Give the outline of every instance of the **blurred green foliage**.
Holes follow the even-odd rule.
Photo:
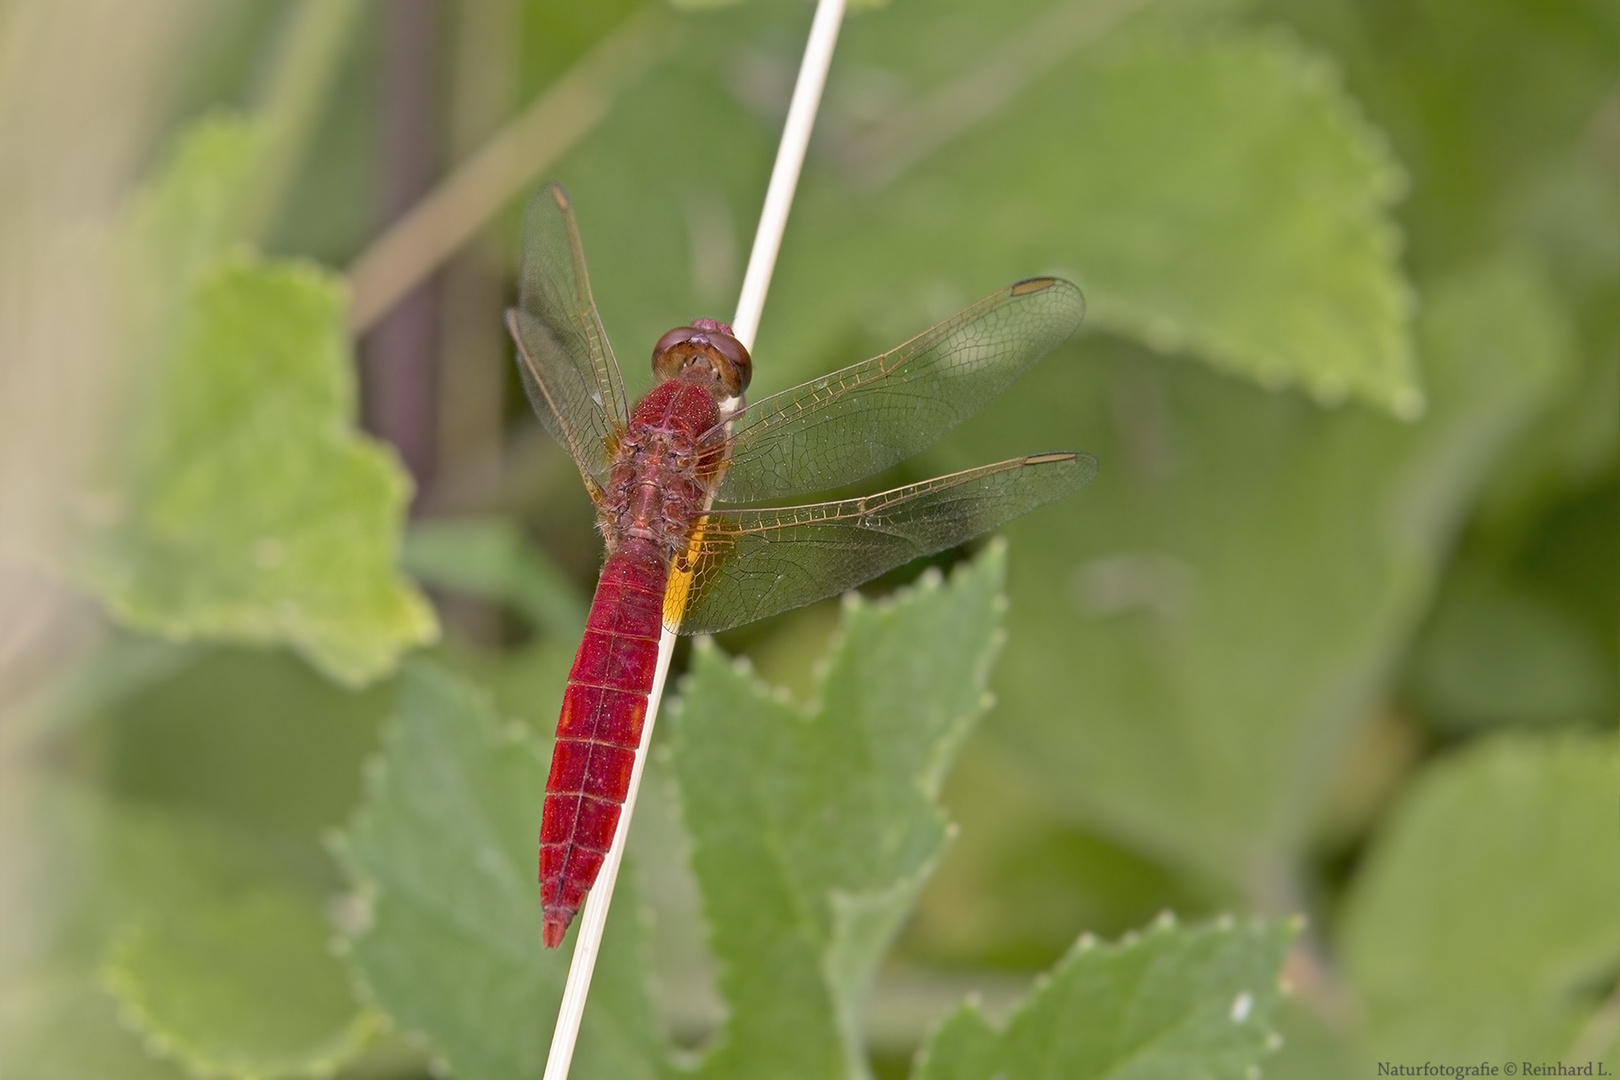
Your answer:
[[[672,713],[674,770],[692,843],[692,868],[701,883],[728,1017],[723,1039],[699,1072],[707,1077],[860,1075],[864,1060],[862,1012],[872,975],[946,842],[947,824],[935,801],[945,767],[985,705],[989,670],[997,644],[1004,557],[997,547],[942,589],[937,576],[926,577],[898,603],[878,609],[850,605],[810,701],[798,707],[700,643],[679,706]]]
[[[177,639],[205,638],[291,645],[340,682],[362,683],[391,667],[400,651],[434,637],[433,615],[395,569],[406,484],[392,458],[352,430],[355,379],[343,326],[343,291],[332,274],[307,264],[263,262],[236,250],[270,144],[263,130],[246,123],[207,120],[187,135],[173,160],[143,191],[127,229],[132,360],[151,372],[129,424],[129,444],[86,497],[106,503],[69,571],[102,599],[124,624]]]
[[[1582,733],[1552,738],[1501,736],[1467,749],[1414,783],[1370,855],[1343,925],[1344,964],[1362,995],[1372,1040],[1393,1058],[1425,1055],[1429,1045],[1469,1046],[1482,1057],[1554,1060],[1579,1048],[1606,1061],[1619,1047],[1615,1028],[1590,1030],[1591,1012],[1611,982],[1613,958],[1620,946],[1620,923],[1614,917],[1614,898],[1620,887],[1620,863],[1601,854],[1613,840],[1611,814],[1617,761],[1613,741]],[[1507,1001],[1495,987],[1505,983],[1521,989]]]
[[[1620,1060],[1620,885],[1613,814],[1620,595],[1620,8],[1588,0],[1164,0],[895,3],[853,12],[844,31],[756,350],[758,394],[885,349],[996,286],[1040,272],[1073,277],[1091,302],[1083,331],[946,443],[884,477],[899,482],[1015,453],[1074,447],[1103,463],[1092,487],[1007,529],[1008,542],[881,605],[820,606],[724,637],[758,677],[700,646],[656,744],[575,1075],[1184,1076],[1366,1076],[1374,1060]],[[173,70],[136,89],[163,118],[99,241],[118,298],[103,379],[104,442],[64,501],[69,536],[29,558],[97,604],[69,606],[93,640],[23,671],[0,638],[8,889],[0,1068],[20,1077],[538,1076],[566,959],[540,949],[534,845],[551,723],[599,555],[576,471],[527,414],[500,331],[527,186],[483,210],[484,232],[437,272],[437,455],[414,495],[395,454],[363,430],[343,271],[381,230],[402,3],[321,10],[305,5],[175,6]],[[658,332],[732,305],[810,11],[804,3],[684,4],[668,24],[681,39],[547,172],[571,187],[604,321],[635,391]],[[636,6],[504,2],[434,7],[433,114],[405,119],[449,172],[632,17]]]
[[[403,675],[395,717],[368,782],[367,800],[338,846],[339,855],[363,888],[365,912],[351,955],[367,996],[405,1028],[425,1035],[455,1075],[474,1079],[539,1075],[547,1058],[548,1028],[542,1019],[556,1014],[569,954],[545,951],[535,930],[535,838],[550,751],[518,723],[501,726],[486,702],[447,672],[420,661]],[[619,919],[597,967],[588,1019],[580,1034],[577,1063],[581,1075],[652,1077],[657,1071],[655,1032],[638,966],[637,919]],[[628,887],[619,902],[634,912],[635,893]]]
[[[1115,947],[1099,948],[1095,941],[1084,937],[1007,1023],[1005,1032],[995,1032],[971,1003],[951,1015],[922,1057],[918,1075],[925,1080],[944,1080],[1012,1076],[1054,1079],[1077,1076],[1222,1076],[1243,1074],[1274,1036],[1265,1024],[1282,993],[1274,974],[1289,943],[1288,928],[1274,923],[1239,928],[1223,923],[1184,932],[1161,918],[1140,937],[1133,935]]]

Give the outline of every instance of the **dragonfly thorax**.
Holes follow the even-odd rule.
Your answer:
[[[610,553],[630,539],[650,544],[665,563],[676,553],[685,549],[694,522],[702,515],[723,466],[723,442],[714,436],[722,417],[719,404],[705,388],[677,379],[662,381],[638,403],[620,440],[600,507],[600,522]]]

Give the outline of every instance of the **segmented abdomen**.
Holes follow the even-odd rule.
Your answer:
[[[654,546],[632,539],[611,556],[604,566],[564,696],[543,812],[539,874],[544,917],[545,946],[556,948],[596,877],[615,833],[641,735],[657,659],[668,570]]]

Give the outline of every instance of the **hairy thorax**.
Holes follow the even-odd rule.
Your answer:
[[[606,489],[601,523],[608,552],[612,554],[629,541],[650,544],[667,563],[683,550],[721,472],[720,406],[705,388],[670,380],[654,388],[636,407],[620,444]]]

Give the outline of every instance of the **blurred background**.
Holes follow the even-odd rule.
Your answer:
[[[945,0],[894,0],[849,14],[754,353],[757,395],[882,351],[1010,280],[1057,272],[1086,290],[1087,326],[979,417],[873,487],[1026,452],[1080,448],[1102,462],[1091,487],[1010,527],[1007,637],[993,678],[997,701],[958,757],[942,798],[961,831],[897,940],[872,998],[867,1035],[879,1074],[898,1076],[938,1016],[970,989],[1002,1011],[1083,932],[1111,939],[1169,910],[1190,921],[1228,912],[1307,916],[1274,1076],[1364,1075],[1363,1057],[1493,1052],[1597,1058],[1620,1039],[1620,858],[1613,814],[1620,596],[1620,8],[1597,0]],[[514,298],[523,205],[543,179],[570,188],[602,317],[634,394],[658,333],[697,317],[730,317],[811,11],[808,3],[272,2],[0,3],[0,910],[0,1068],[17,1077],[178,1076],[201,1059],[164,1027],[128,945],[131,920],[185,890],[200,850],[221,880],[270,874],[303,900],[318,940],[343,923],[347,882],[324,843],[356,808],[402,657],[428,649],[545,739],[602,554],[576,468],[533,420],[500,318]],[[663,765],[631,838],[651,919],[656,1011],[673,1046],[700,1046],[722,1016]],[[424,1076],[428,1052],[357,1014],[341,985],[317,1053],[214,1074]],[[806,700],[839,614],[834,601],[725,635],[719,644]],[[902,587],[924,569],[912,565],[868,591]]]

